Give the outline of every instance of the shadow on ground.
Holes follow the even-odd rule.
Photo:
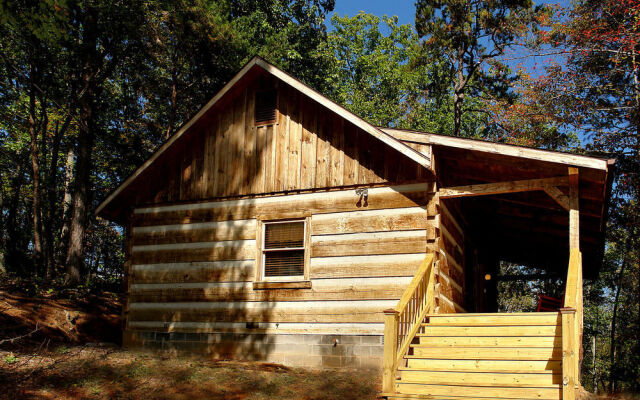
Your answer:
[[[379,374],[373,372],[293,369],[274,364],[254,362],[236,362],[172,357],[167,353],[150,354],[125,351],[115,347],[59,346],[36,354],[0,352],[0,387],[4,387],[0,398],[13,399],[223,399],[231,400],[240,399],[374,399],[379,389]]]

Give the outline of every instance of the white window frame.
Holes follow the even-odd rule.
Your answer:
[[[308,280],[308,266],[310,257],[309,242],[309,229],[310,217],[305,218],[296,218],[277,220],[269,220],[259,221],[260,225],[259,242],[258,250],[259,254],[259,270],[258,272],[259,280],[265,282],[289,282],[304,281]],[[265,276],[265,261],[266,257],[265,253],[283,251],[289,250],[303,250],[304,254],[303,275]],[[266,230],[266,225],[279,224],[293,222],[302,222],[304,229],[303,243],[302,247],[296,247],[269,249],[264,249]]]

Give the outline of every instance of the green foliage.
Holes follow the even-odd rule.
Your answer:
[[[536,29],[538,16],[544,12],[543,8],[534,6],[531,0],[504,1],[470,0],[417,0],[416,5],[416,27],[419,37],[424,38],[425,62],[428,65],[431,58],[443,59],[446,63],[445,73],[438,75],[440,90],[447,90],[453,96],[453,125],[450,134],[457,136],[490,136],[490,131],[478,132],[475,122],[478,118],[486,119],[492,115],[476,102],[480,99],[505,100],[512,103],[515,99],[511,89],[516,78],[507,66],[498,60],[508,46],[513,45],[516,39],[527,34],[529,29]],[[468,113],[475,114],[475,118],[466,121],[462,118]],[[476,101],[467,101],[467,96]]]
[[[621,390],[640,391],[640,340],[637,334],[640,327],[640,209],[638,201],[640,192],[640,75],[637,63],[638,49],[637,38],[640,3],[634,0],[608,0],[602,1],[581,0],[573,2],[569,9],[559,9],[546,30],[539,32],[534,49],[551,48],[564,56],[547,65],[544,74],[535,80],[531,80],[532,106],[564,131],[577,132],[583,140],[584,147],[581,151],[616,159],[616,170],[610,202],[606,252],[599,281],[588,283],[585,293],[585,347],[587,351],[583,372],[587,389],[616,391]],[[595,358],[593,352],[592,338],[596,339]]]
[[[19,358],[12,353],[10,353],[3,358],[3,361],[8,364],[13,364],[19,361]]]
[[[543,295],[558,298],[562,298],[564,289],[564,283],[561,279],[548,278],[550,279],[528,281],[522,280],[502,280],[497,283],[498,287],[498,308],[499,312],[536,312],[538,301],[538,296]],[[514,276],[531,275],[544,273],[544,270],[539,268],[516,265],[510,263],[501,262],[499,276]]]
[[[322,48],[323,56],[332,60],[326,73],[327,94],[338,103],[375,125],[445,134],[451,134],[453,123],[453,99],[447,87],[442,84],[449,71],[447,60],[439,55],[426,56],[415,29],[410,25],[398,25],[397,17],[379,17],[361,12],[353,17],[333,15],[332,20],[334,30],[329,33],[327,42]],[[486,116],[469,113],[463,117],[470,136],[477,136],[487,128]],[[464,101],[466,106],[479,108],[481,103],[479,99],[470,98]]]
[[[152,153],[163,140],[180,126],[223,86],[240,67],[254,55],[262,55],[320,90],[324,84],[323,72],[328,61],[319,53],[319,47],[326,39],[325,14],[333,9],[333,0],[267,0],[127,1],[0,1],[0,251],[3,269],[26,278],[48,274],[51,283],[63,274],[74,207],[69,202],[75,186],[80,185],[88,169],[88,191],[80,224],[84,226],[82,283],[89,288],[96,285],[119,290],[122,273],[122,228],[95,218],[94,211],[98,203]],[[33,198],[39,198],[45,248],[49,250],[46,269],[34,262]],[[36,160],[39,167],[41,193],[34,193],[29,130],[29,106],[32,99],[35,103],[37,146]],[[82,147],[91,147],[81,162]]]
[[[330,96],[337,102],[346,106],[351,111],[378,126],[393,126],[403,128],[415,128],[429,126],[430,130],[437,130],[438,122],[433,120],[436,99],[428,97],[429,76],[415,66],[420,56],[420,44],[412,25],[397,25],[397,17],[379,17],[361,12],[353,17],[333,15],[332,22],[334,29],[329,35],[324,50],[326,56],[333,59],[332,68],[326,75],[327,86],[331,88]]]

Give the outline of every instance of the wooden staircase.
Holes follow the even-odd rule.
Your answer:
[[[383,362],[383,391],[380,396],[389,399],[553,399],[574,400],[580,384],[579,379],[582,330],[582,262],[579,250],[571,250],[564,307],[559,312],[467,314],[434,314],[434,255],[428,254],[396,307],[385,311],[385,346]]]
[[[406,365],[398,367],[399,375],[395,382],[395,393],[387,395],[387,399],[418,398],[441,399],[560,399],[562,395],[562,345],[560,312],[550,313],[468,314],[441,314],[429,315],[410,347],[410,351],[404,357]]]

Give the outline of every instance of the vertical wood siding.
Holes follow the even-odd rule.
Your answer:
[[[254,84],[234,93],[220,108],[213,110],[187,139],[175,145],[172,154],[159,162],[163,176],[150,177],[136,192],[135,204],[159,203],[208,199],[235,196],[390,182],[409,182],[424,178],[427,173],[425,169],[355,126],[334,114],[284,83],[258,80]],[[275,123],[259,126],[254,125],[255,91],[277,85],[278,97],[278,111]],[[429,151],[428,145],[423,147],[417,151]]]

